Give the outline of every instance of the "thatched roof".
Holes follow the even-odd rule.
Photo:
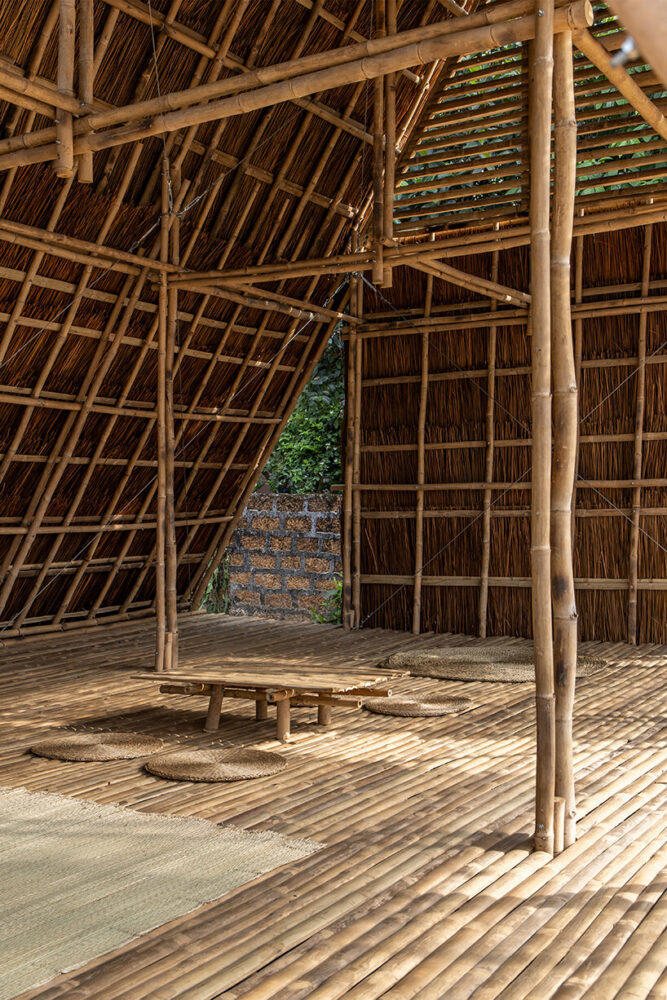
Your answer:
[[[231,270],[349,253],[353,228],[367,233],[372,175],[372,82],[357,82],[223,119],[101,148],[94,156],[94,183],[55,178],[52,162],[40,162],[35,147],[53,128],[58,112],[47,104],[57,78],[58,3],[0,1],[0,111],[4,137],[0,138],[0,455],[0,626],[7,637],[23,630],[150,612],[154,596],[153,566],[156,499],[156,358],[157,272],[141,260],[158,255],[162,168],[167,157],[174,209],[180,218],[180,268],[194,271]],[[336,319],[308,308],[345,309],[346,275],[329,273],[261,283],[271,307],[244,292],[179,292],[175,381],[178,590],[181,607],[189,607],[204,581]],[[473,221],[483,235],[496,222],[525,227],[525,76],[521,43],[492,56],[415,65],[397,75],[397,133],[404,152],[398,162],[397,235],[426,238],[430,229],[455,241],[460,223]],[[102,112],[247,71],[360,42],[374,34],[374,3],[337,0],[95,0],[94,112]],[[583,207],[609,211],[608,190],[625,203],[664,199],[664,141],[579,57],[576,82],[588,151],[579,189]],[[399,32],[462,15],[462,5],[446,0],[399,4]],[[627,147],[608,155],[607,143],[631,132],[641,152],[637,175]],[[659,101],[666,95],[648,68],[636,76],[644,92]],[[599,3],[597,33],[617,32]],[[403,281],[414,281],[414,272],[396,268],[399,305]],[[465,12],[484,7],[478,0],[467,0]],[[30,165],[16,166],[26,147]],[[638,178],[650,185],[632,190]]]

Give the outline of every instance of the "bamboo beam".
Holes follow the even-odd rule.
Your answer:
[[[59,92],[69,97],[73,97],[76,12],[75,0],[60,0],[57,80]],[[73,120],[71,112],[60,109],[58,113],[56,147],[56,175],[60,177],[70,177],[74,171],[73,138]]]
[[[633,478],[638,484],[633,488],[632,503],[632,519],[630,539],[628,616],[628,642],[633,645],[637,645],[637,592],[639,541],[641,510],[641,488],[645,406],[647,314],[643,312],[639,318],[638,351],[633,466]],[[642,270],[642,295],[648,294],[650,279],[653,227],[647,225],[644,236],[644,250]]]
[[[95,52],[94,37],[94,13],[93,0],[79,0],[79,98],[82,106],[92,105],[94,97]],[[82,183],[93,183],[93,158],[92,153],[87,153],[78,158],[78,180]]]
[[[575,29],[572,36],[577,47],[618,90],[643,119],[663,138],[667,140],[667,119],[622,66],[614,64],[611,56],[600,42],[586,29]]]
[[[523,305],[530,303],[530,295],[526,293],[501,285],[496,282],[474,275],[469,274],[451,266],[435,260],[421,261],[414,260],[409,263],[417,269],[429,273],[451,283],[506,304]]]
[[[572,543],[572,504],[577,446],[578,416],[577,387],[571,311],[570,272],[576,178],[576,130],[572,37],[568,31],[554,36],[554,104],[555,168],[552,217],[553,235],[551,249],[551,350],[553,381],[553,424],[554,442],[551,493],[551,569],[553,616],[553,650],[555,693],[555,801],[562,801],[564,812],[556,838],[567,848],[576,840],[576,818],[572,731],[577,655],[577,612],[575,594]]]
[[[75,154],[108,148],[148,137],[172,132],[195,125],[251,112],[274,104],[367,79],[375,79],[412,65],[427,63],[453,55],[461,55],[511,44],[533,37],[536,17],[527,16],[474,29],[451,31],[452,25],[461,26],[460,20],[414,29],[413,36],[421,40],[404,45],[403,32],[391,37],[399,47],[369,57],[331,66],[336,52],[318,53],[319,64],[326,67],[228,97],[170,111],[163,110],[148,118],[144,103],[115,110],[133,118],[130,122],[94,134],[79,135],[74,141]],[[57,147],[48,141],[43,145],[10,153],[0,157],[0,170],[35,162],[42,162],[57,158]],[[589,0],[577,0],[555,13],[558,31],[592,24],[593,14]],[[82,129],[100,127],[100,116],[90,116],[82,122]],[[165,95],[159,108],[168,108],[172,99],[177,102],[182,99],[175,95]],[[429,32],[434,26],[438,34]]]
[[[344,628],[348,631],[354,627],[354,612],[352,602],[352,555],[353,486],[354,440],[354,417],[357,391],[361,391],[361,386],[356,386],[356,352],[359,338],[351,337],[347,345],[346,427],[343,514],[342,560],[343,572],[343,610],[342,621]],[[350,281],[350,311],[358,313],[360,296],[364,294],[360,278],[356,275],[352,275]],[[357,233],[352,237],[357,242]]]
[[[413,634],[419,634],[421,630],[421,618],[424,540],[425,431],[428,401],[429,367],[429,333],[426,329],[422,334],[421,347],[420,398],[417,434],[417,493],[415,517],[415,568],[413,588],[413,605],[412,630]],[[434,278],[430,273],[426,279],[426,286],[424,306],[424,315],[429,316],[432,304]]]
[[[530,106],[531,167],[530,216],[531,237],[530,250],[532,396],[531,409],[533,436],[532,458],[531,527],[532,615],[535,665],[537,724],[535,849],[553,853],[553,823],[555,767],[554,691],[550,573],[551,355],[550,334],[550,178],[553,65],[554,0],[536,0],[535,6],[537,25],[531,53]]]
[[[486,411],[485,482],[488,487],[484,492],[483,505],[482,550],[478,612],[478,635],[482,638],[486,638],[488,611],[488,588],[490,557],[491,527],[491,503],[492,493],[490,486],[493,480],[493,472],[495,449],[495,384],[497,337],[497,327],[493,322],[489,327],[487,346],[488,368],[486,393],[487,399]],[[492,257],[491,277],[497,283],[499,268],[499,252],[495,251]]]

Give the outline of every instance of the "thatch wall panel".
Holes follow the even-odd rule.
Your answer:
[[[428,382],[425,467],[426,484],[450,484],[461,489],[425,490],[425,508],[442,516],[425,518],[421,628],[476,633],[482,553],[486,440],[488,329],[446,330],[447,318],[487,310],[490,303],[436,278],[433,290],[434,315],[442,316],[442,326],[430,332],[429,372],[460,373],[460,377]],[[581,639],[627,639],[637,388],[640,319],[637,312],[584,319],[581,323],[580,434],[602,439],[581,442],[578,457],[577,510],[574,552]],[[531,457],[530,336],[525,324],[497,327],[493,474],[490,486],[490,553],[487,634],[531,635],[530,588],[530,511]],[[367,386],[362,393],[362,445],[416,444],[422,337],[415,332],[424,296],[424,276],[396,269],[392,291],[365,295],[367,319],[395,334],[366,341],[363,378],[413,378],[390,386]],[[394,579],[414,574],[415,517],[362,519],[362,574],[384,577],[387,582],[362,584],[362,614],[372,623],[403,629],[411,628],[413,585]],[[583,239],[583,304],[608,303],[640,295],[645,229],[637,228]],[[667,518],[664,513],[641,515],[639,535],[639,641],[664,641],[667,591],[644,589],[667,576]],[[644,434],[666,431],[667,370],[650,355],[665,355],[667,314],[660,312],[647,315],[647,353]],[[360,481],[368,486],[416,482],[417,449],[363,454]],[[528,250],[520,248],[499,253],[498,281],[520,290],[528,290]],[[415,511],[417,491],[395,494],[364,489],[361,509],[368,512]],[[642,474],[645,479],[665,480],[667,440],[643,440]],[[655,226],[651,278],[658,283],[651,294],[662,294],[667,271],[667,225]],[[451,260],[464,271],[487,277],[491,276],[491,254]],[[667,509],[667,490],[660,485],[641,489],[641,508]],[[461,585],[431,585],[428,576],[470,578]],[[432,449],[429,445],[466,441],[464,447]],[[375,615],[372,610],[388,597],[392,583],[397,592]],[[529,369],[504,375],[504,369]]]

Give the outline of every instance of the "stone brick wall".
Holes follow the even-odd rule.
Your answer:
[[[254,494],[233,537],[229,550],[229,592],[231,613],[265,614],[273,617],[311,619],[313,610],[319,609],[327,592],[332,590],[341,571],[340,540],[340,498],[333,494],[290,495],[289,494]]]

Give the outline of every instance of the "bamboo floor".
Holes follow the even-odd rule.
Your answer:
[[[583,648],[609,660],[607,671],[578,682],[575,756],[580,818],[578,842],[555,859],[531,852],[534,750],[532,685],[447,683],[447,692],[471,695],[475,707],[464,714],[427,719],[390,718],[346,708],[335,708],[331,727],[318,727],[312,709],[294,709],[291,743],[276,743],[274,718],[257,723],[250,702],[224,703],[220,731],[212,736],[202,733],[205,700],[156,693],[152,684],[130,680],[130,673],[152,664],[153,624],[138,622],[9,643],[0,651],[2,691],[1,783],[124,805],[139,810],[190,816],[315,839],[325,846],[318,853],[268,875],[22,997],[76,1000],[210,1000],[318,1000],[390,998],[394,1000],[519,1000],[525,998],[663,1000],[667,997],[667,721],[666,648],[587,644]],[[277,749],[290,764],[278,777],[228,785],[177,784],[149,776],[136,761],[74,765],[34,758],[25,751],[36,738],[59,725],[161,734],[167,742],[206,746],[233,743]],[[181,622],[181,664],[211,663],[227,654],[245,662],[355,668],[374,665],[386,654],[410,643],[441,644],[448,639],[371,630],[350,634],[334,627],[195,615]],[[440,681],[403,678],[394,692],[442,690]]]

